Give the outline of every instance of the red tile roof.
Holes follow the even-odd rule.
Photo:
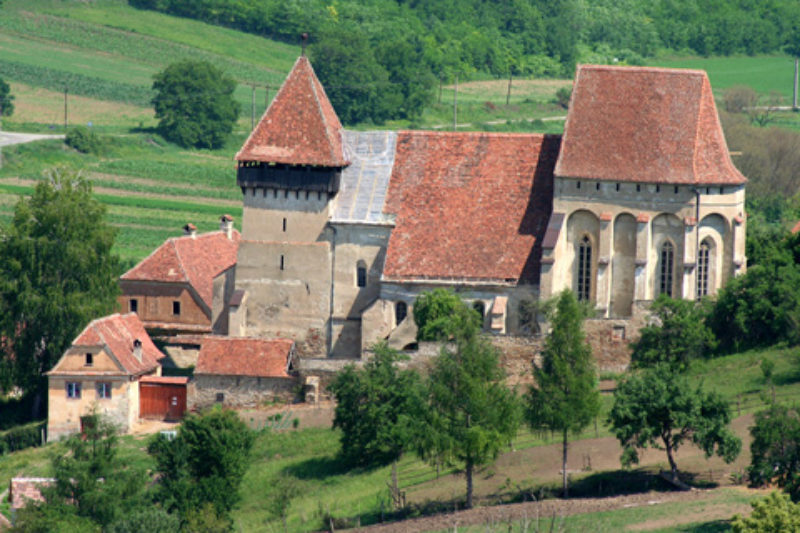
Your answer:
[[[236,161],[254,161],[295,165],[313,165],[329,167],[343,167],[347,165],[343,152],[341,124],[306,56],[300,56],[269,107],[236,156]]]
[[[559,137],[534,134],[462,133],[407,131],[398,133],[396,156],[384,212],[395,215],[396,226],[390,236],[384,270],[385,280],[436,279],[456,279],[497,282],[536,281],[539,273],[540,241],[545,231],[552,207],[552,174],[559,147]]]
[[[287,339],[264,339],[233,337],[223,337],[209,336],[204,339],[199,353],[198,360],[194,373],[198,375],[206,374],[215,375],[228,375],[262,377],[291,377],[287,372],[287,368],[293,349],[294,341]]]
[[[677,184],[743,184],[747,179],[733,166],[718,118],[709,80],[704,71],[676,69],[582,65],[578,67],[555,175],[561,177]]]
[[[165,376],[145,376],[140,379],[140,383],[164,384],[168,384],[183,385],[187,384],[189,379],[188,377],[172,376],[167,377]]]
[[[121,276],[121,280],[152,281],[171,283],[189,283],[197,292],[200,298],[211,308],[213,296],[213,278],[236,263],[240,233],[234,229],[230,240],[223,231],[216,231],[193,236],[188,235],[169,239],[140,263]]]
[[[159,365],[158,361],[166,356],[154,344],[144,328],[143,324],[135,313],[130,313],[123,315],[117,313],[92,321],[72,343],[72,348],[79,347],[91,347],[105,345],[122,366],[124,370],[130,374],[136,375],[152,371]],[[140,362],[134,354],[134,342],[137,338],[142,344],[142,357]]]

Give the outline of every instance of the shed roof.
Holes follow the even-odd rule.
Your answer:
[[[264,377],[290,377],[287,370],[293,351],[294,341],[287,339],[265,339],[234,337],[223,337],[211,336],[204,339],[199,353],[197,365],[194,372],[197,375],[222,375]]]
[[[580,65],[577,71],[560,153],[554,175],[561,177],[674,184],[743,184],[747,179],[733,166],[719,121],[708,77],[704,71],[660,68]]]
[[[341,134],[342,126],[332,106],[309,61],[301,55],[268,108],[236,156],[236,161],[253,161],[294,165],[312,165],[330,167],[343,167],[347,165],[343,152]]]

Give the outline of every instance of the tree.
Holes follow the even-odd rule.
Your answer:
[[[427,381],[426,408],[420,418],[417,436],[418,449],[421,456],[431,462],[457,463],[464,466],[466,481],[466,507],[471,508],[473,504],[473,476],[475,467],[490,462],[515,435],[521,418],[521,409],[515,394],[503,383],[504,374],[499,364],[497,351],[487,340],[478,334],[479,330],[471,320],[457,322],[453,330],[454,347],[445,344],[434,362]],[[470,316],[468,312],[475,313],[462,302],[457,316]]]
[[[384,342],[375,346],[374,355],[360,370],[349,364],[336,377],[329,387],[337,402],[333,426],[341,429],[341,456],[351,465],[363,466],[388,464],[399,459],[411,441],[413,416],[418,411],[421,392],[419,375],[414,370],[398,370],[397,363],[401,357],[400,353],[392,349]]]
[[[3,116],[12,116],[14,109],[13,101],[15,97],[10,92],[10,86],[0,77],[0,118]],[[0,5],[2,5],[1,1]]]
[[[458,329],[463,328],[479,330],[481,325],[481,318],[478,313],[465,305],[452,291],[444,289],[435,289],[431,291],[422,293],[416,300],[413,308],[414,321],[417,326],[417,340],[426,341],[446,340],[452,337]]]
[[[83,433],[72,437],[65,443],[65,450],[52,456],[53,485],[41,489],[45,502],[28,504],[33,508],[21,518],[20,525],[23,531],[42,531],[65,526],[73,527],[78,531],[94,530],[110,527],[118,521],[127,519],[130,513],[147,505],[144,494],[147,477],[145,470],[124,463],[117,455],[117,428],[105,418],[94,412],[83,418],[84,428]]]
[[[400,106],[402,98],[396,87],[389,83],[389,74],[377,61],[373,49],[363,31],[354,26],[347,28],[338,27],[323,34],[318,42],[311,47],[311,60],[315,67],[315,71],[341,121],[347,125],[369,120],[380,125],[389,117],[392,110]]]
[[[702,303],[688,300],[674,299],[662,294],[655,300],[650,309],[651,320],[640,332],[640,339],[634,343],[631,359],[634,367],[646,367],[662,362],[670,364],[677,370],[684,370],[691,360],[699,358],[715,348],[716,340],[713,333],[706,324],[707,310]]]
[[[170,65],[154,76],[153,88],[157,93],[152,102],[155,109],[156,118],[160,119],[158,126],[159,132],[167,139],[185,147],[218,148],[222,146],[231,132],[239,114],[239,105],[233,98],[236,82],[214,66],[204,61],[181,61]]]
[[[732,462],[738,455],[741,449],[741,441],[728,428],[731,418],[729,405],[716,393],[703,391],[700,386],[693,390],[684,376],[674,372],[669,365],[659,364],[643,371],[633,374],[620,383],[614,394],[614,403],[609,416],[612,431],[621,443],[623,450],[621,461],[625,466],[638,463],[637,449],[651,447],[665,450],[670,465],[672,479],[678,481],[678,472],[674,454],[684,442],[690,441],[703,450],[708,458],[715,453],[727,462]]]
[[[230,512],[240,500],[239,487],[242,478],[249,464],[249,454],[255,438],[254,434],[234,411],[215,409],[203,414],[190,414],[184,420],[175,439],[170,440],[162,435],[157,436],[149,445],[148,452],[156,458],[156,470],[161,473],[160,485],[157,490],[158,500],[170,511],[177,511],[185,524],[194,511],[207,504],[211,505],[218,518],[230,523]]]
[[[733,518],[731,525],[734,533],[762,533],[793,532],[800,531],[800,504],[793,503],[787,495],[776,492],[772,492],[768,497],[750,502],[753,510],[749,517],[743,517],[737,514]]]
[[[92,319],[112,312],[116,307],[118,264],[118,258],[111,253],[115,231],[105,220],[105,206],[93,197],[90,183],[75,174],[53,171],[45,181],[38,183],[31,197],[19,199],[10,225],[0,229],[0,337],[6,341],[0,345],[0,388],[7,391],[12,384],[27,392],[41,392],[46,385],[41,373],[48,371],[84,326]]]
[[[800,500],[800,414],[797,409],[773,403],[768,409],[755,414],[755,424],[749,429],[752,436],[751,451],[751,463],[748,469],[748,475],[751,483],[756,486],[774,483],[788,492],[795,501]]]
[[[534,364],[533,373],[536,384],[531,387],[527,396],[528,422],[533,429],[561,432],[563,438],[562,459],[563,489],[564,497],[568,496],[567,464],[568,434],[582,431],[597,415],[600,408],[600,399],[592,356],[591,348],[586,341],[582,326],[583,315],[577,300],[571,291],[565,290],[558,297],[551,331],[547,338],[543,352],[541,366]]]

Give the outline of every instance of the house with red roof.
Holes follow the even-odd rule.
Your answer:
[[[283,401],[293,399],[297,381],[294,371],[295,342],[287,339],[266,339],[235,337],[207,336],[203,340],[194,374],[194,391],[191,407],[196,409],[217,405],[229,407],[254,407],[274,401]]]
[[[243,223],[228,321],[230,335],[294,339],[298,357],[356,357],[380,338],[401,349],[413,344],[416,328],[410,317],[414,300],[423,291],[438,287],[451,288],[483,315],[487,333],[518,335],[532,331],[531,303],[568,288],[593,305],[599,316],[625,322],[661,293],[692,299],[710,295],[747,267],[744,252],[744,178],[731,162],[706,74],[702,71],[579,65],[563,136],[521,133],[418,131],[350,131],[343,128],[307,58],[301,56],[262,118],[237,155],[237,182],[243,193]]]
[[[122,312],[132,312],[137,314],[150,333],[172,335],[193,333],[198,334],[227,331],[227,304],[233,290],[233,274],[240,238],[239,232],[233,228],[233,218],[225,214],[220,220],[220,230],[199,234],[193,224],[186,224],[183,236],[169,239],[146,258],[120,277],[121,295],[118,300]]]
[[[82,427],[82,417],[95,409],[119,427],[125,433],[139,420],[141,412],[140,381],[155,383],[162,381],[169,382],[172,378],[161,378],[161,360],[166,357],[155,345],[147,333],[142,322],[134,312],[123,315],[115,314],[94,320],[81,332],[50,371],[46,373],[48,380],[48,410],[47,439],[51,441],[80,431]],[[187,378],[180,378],[184,389]],[[185,394],[183,408],[185,411]]]

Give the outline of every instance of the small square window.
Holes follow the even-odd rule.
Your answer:
[[[224,393],[216,393],[216,400],[215,398],[216,403],[223,403],[224,401]]]
[[[97,382],[96,386],[97,394],[97,398],[102,399],[111,399],[111,395],[112,391],[111,383],[107,382]]]
[[[81,396],[81,382],[67,382],[66,385],[67,398],[74,399],[79,399]]]
[[[178,316],[181,314],[181,306],[180,301],[173,301],[172,307],[172,311],[173,315]]]
[[[129,312],[137,313],[138,311],[138,300],[133,298],[129,300]]]
[[[601,185],[600,187],[600,183],[598,181],[596,184],[596,190],[598,190],[599,192]]]
[[[636,186],[636,191],[639,192],[641,191],[641,186],[642,185],[638,184]]]
[[[91,353],[86,353],[85,356],[85,366],[92,366],[93,364],[93,354]]]

